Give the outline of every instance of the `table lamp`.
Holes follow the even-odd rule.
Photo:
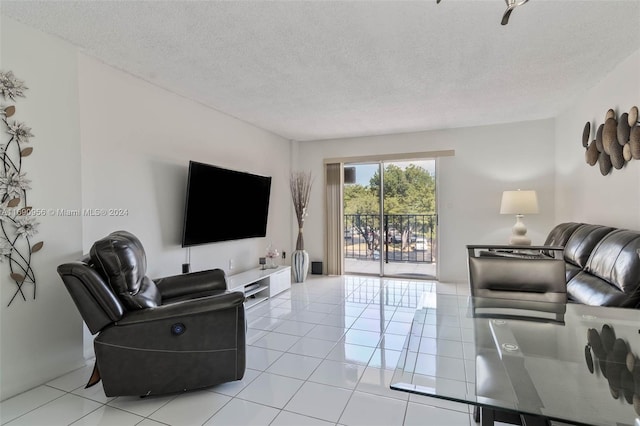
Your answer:
[[[514,245],[531,245],[531,240],[526,235],[527,230],[522,220],[524,214],[534,214],[538,213],[538,205],[536,191],[532,190],[519,190],[515,191],[504,191],[502,197],[500,214],[516,214],[516,222],[512,229],[512,233],[509,244]]]

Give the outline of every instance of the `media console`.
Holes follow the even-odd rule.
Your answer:
[[[269,269],[264,269],[258,268],[232,275],[227,276],[227,285],[229,291],[243,291],[246,299],[245,304],[245,308],[249,308],[290,288],[291,286],[291,268],[288,266],[278,266],[277,268]]]

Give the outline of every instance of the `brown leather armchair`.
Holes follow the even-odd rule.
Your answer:
[[[224,271],[216,269],[152,280],[146,276],[146,257],[141,242],[129,232],[117,231],[94,243],[88,256],[81,260],[60,265],[57,270],[90,331],[95,335],[94,344],[96,363],[90,385],[102,379],[105,395],[110,396],[133,395],[141,396],[179,392],[242,379],[245,369],[245,317],[243,292],[228,292]]]

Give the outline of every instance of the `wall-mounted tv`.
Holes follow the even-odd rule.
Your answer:
[[[271,184],[271,177],[263,176],[219,167],[190,160],[189,167],[182,242],[182,247],[198,245],[216,242],[266,236],[266,232]]]

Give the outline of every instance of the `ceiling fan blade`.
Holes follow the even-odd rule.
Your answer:
[[[501,25],[507,25],[511,14],[514,9],[513,7],[509,7],[504,13],[502,18]]]
[[[528,2],[530,0],[505,0],[505,2],[508,8],[515,8],[516,6],[520,6]]]

